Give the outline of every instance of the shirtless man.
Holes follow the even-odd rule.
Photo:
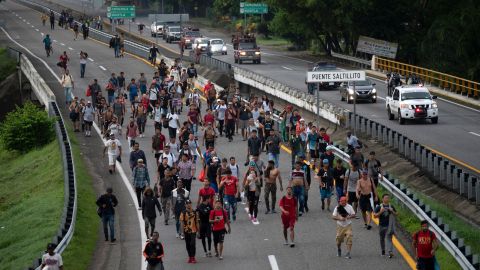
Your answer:
[[[356,194],[358,201],[359,199],[359,204],[366,230],[370,230],[372,228],[371,221],[372,205],[370,201],[372,192],[374,197],[374,201],[376,201],[378,197],[376,187],[372,184],[372,180],[368,176],[368,170],[363,170],[361,174],[361,178],[357,181]]]
[[[305,178],[305,172],[301,169],[302,163],[300,162],[296,162],[294,168],[291,173],[291,178],[289,184],[292,188],[293,194],[297,201],[298,201],[297,206],[298,204],[299,208],[298,216],[302,216],[304,212],[304,206],[305,190],[306,190],[310,189],[308,183]]]
[[[277,187],[276,182],[278,178],[278,180],[280,187],[280,191],[284,192],[283,191],[283,186],[281,177],[280,172],[275,166],[275,164],[273,160],[269,160],[271,161],[268,161],[268,165],[265,171],[265,189],[264,193],[266,206],[267,209],[265,214],[266,214],[270,213],[269,194],[271,193],[272,202],[271,207],[271,213],[276,213],[275,207],[276,201],[276,193]]]

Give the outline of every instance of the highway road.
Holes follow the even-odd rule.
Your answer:
[[[310,212],[300,219],[296,227],[296,239],[297,245],[294,249],[283,246],[280,217],[276,215],[264,215],[265,205],[260,202],[259,217],[259,224],[253,224],[248,218],[243,205],[239,206],[239,217],[232,227],[232,234],[226,236],[225,260],[221,261],[211,258],[202,258],[201,245],[197,240],[198,265],[188,266],[194,269],[327,269],[376,269],[383,266],[389,269],[409,269],[407,263],[397,252],[392,260],[381,258],[378,240],[378,231],[376,227],[371,231],[365,231],[361,220],[354,221],[354,246],[351,260],[336,257],[335,240],[335,225],[330,213],[320,210],[318,184],[313,184],[310,193]],[[146,63],[128,55],[122,59],[115,59],[112,51],[106,46],[92,40],[73,40],[73,33],[65,30],[50,31],[48,27],[41,26],[39,13],[10,1],[0,4],[0,15],[5,18],[8,34],[19,44],[13,46],[23,51],[27,49],[40,58],[35,65],[58,97],[59,105],[63,100],[63,92],[54,76],[40,63],[44,60],[54,72],[59,75],[59,69],[55,66],[60,53],[65,50],[71,57],[70,69],[75,81],[74,95],[84,99],[86,86],[93,78],[97,78],[103,87],[111,72],[126,71],[127,78],[138,77],[140,72],[145,72],[148,78],[152,77],[154,69]],[[125,161],[121,166],[126,175],[107,176],[97,181],[105,181],[105,185],[113,185],[121,203],[118,208],[117,225],[119,229],[118,244],[114,245],[99,243],[97,249],[103,252],[95,256],[90,269],[140,269],[142,239],[140,235],[143,225],[136,217],[137,212],[132,193],[126,187],[124,183],[130,181],[130,171]],[[167,269],[185,269],[187,257],[184,242],[175,238],[174,225],[164,226],[161,218],[157,218],[157,226],[166,250],[165,265]],[[83,143],[84,155],[96,172],[105,174],[107,168],[101,156],[102,143],[96,134],[91,138],[84,138],[78,133],[79,140]],[[245,143],[237,136],[232,143],[227,143],[226,138],[218,138],[218,152],[221,157],[230,157],[233,152],[239,161],[244,160]],[[154,177],[154,159],[149,149],[150,137],[153,133],[153,124],[149,119],[145,138],[137,139],[147,155],[149,174]],[[80,80],[78,56],[80,50],[88,51],[90,59],[87,65],[86,78]],[[54,57],[46,58],[42,42],[43,34],[51,34],[54,44]],[[280,164],[289,164],[290,156],[282,151]],[[194,182],[192,199],[196,200],[196,195],[200,186],[199,182]],[[281,166],[282,179],[288,179],[288,166]],[[124,148],[123,160],[128,160],[128,150]],[[6,40],[5,36],[1,33],[1,40]],[[122,144],[126,146],[126,141],[122,138]],[[240,164],[241,172],[245,168]],[[68,115],[63,107],[63,114]],[[281,196],[278,190],[277,199]]]
[[[440,112],[438,125],[432,125],[429,121],[421,122],[407,121],[407,125],[401,125],[396,121],[388,120],[385,106],[386,86],[384,82],[374,78],[379,97],[377,104],[357,104],[357,110],[358,114],[385,125],[412,139],[441,153],[446,154],[452,158],[476,168],[480,173],[480,160],[478,156],[480,149],[480,110],[470,108],[442,99],[437,99]],[[234,63],[232,46],[229,37],[218,31],[211,30],[207,31],[201,29],[202,34],[208,37],[221,37],[228,45],[228,54],[216,56],[214,58],[265,76],[300,90],[306,92],[305,78],[306,72],[315,62],[290,56],[282,52],[266,49],[262,50],[262,64],[258,65],[248,63],[240,65]],[[341,107],[353,111],[353,104],[347,104],[341,101],[338,89],[320,92],[320,98]],[[159,44],[171,51],[178,52],[178,44],[168,44],[159,37]],[[142,23],[148,26],[152,23],[145,17],[138,17],[135,22]],[[142,35],[154,41],[155,38],[150,37],[150,31],[148,27]],[[121,26],[123,30],[128,30],[128,26]],[[132,32],[139,34],[132,26]]]

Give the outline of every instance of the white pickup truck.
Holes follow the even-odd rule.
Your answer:
[[[402,85],[395,88],[391,96],[387,96],[386,101],[386,107],[389,120],[393,120],[397,117],[400,125],[404,124],[406,119],[410,119],[414,120],[421,119],[430,119],[433,124],[438,124],[438,106],[435,100],[437,97],[430,94],[427,88],[423,86],[413,85]]]

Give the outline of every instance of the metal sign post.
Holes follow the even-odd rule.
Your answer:
[[[316,114],[316,123],[317,129],[320,125],[320,118],[319,114],[320,114],[319,108],[320,94],[319,96],[320,88],[320,83],[317,84],[316,95],[316,105],[317,109]]]
[[[319,71],[307,72],[307,83],[318,83],[317,96],[317,119],[319,118],[319,112],[320,114],[319,105],[319,99],[320,83],[342,82],[346,82],[353,81],[354,101],[354,106],[353,110],[354,118],[354,135],[356,132],[356,100],[357,96],[355,88],[355,81],[361,81],[365,80],[365,71],[357,70],[359,71],[353,70],[347,71]],[[319,125],[318,119],[316,124]]]

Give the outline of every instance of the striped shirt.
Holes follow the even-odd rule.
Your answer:
[[[292,170],[291,175],[291,177],[292,181],[299,180],[303,181],[305,178],[305,172],[302,170]]]

